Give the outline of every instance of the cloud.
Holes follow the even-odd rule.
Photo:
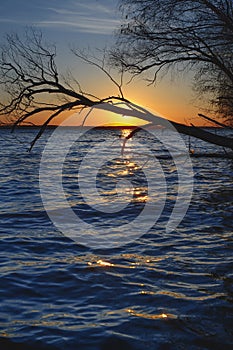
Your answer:
[[[88,33],[93,35],[98,34],[107,35],[111,35],[118,25],[119,27],[120,21],[117,17],[116,10],[116,0],[98,0],[78,1],[68,0],[65,2],[60,0],[58,1],[52,1],[48,4],[47,0],[41,0],[40,4],[35,5],[32,1],[27,8],[22,6],[18,12],[12,12],[9,16],[9,8],[0,18],[0,24],[5,25],[30,25],[39,27],[54,28],[57,30],[74,31],[81,33]]]
[[[39,21],[36,24],[42,27],[44,26],[49,27],[55,27],[75,29],[83,33],[99,34],[103,34],[108,35],[112,33],[114,29],[118,26],[120,22],[117,18],[115,14],[115,7],[111,1],[109,1],[105,4],[101,4],[97,1],[89,1],[84,3],[76,2],[66,2],[67,7],[48,7],[47,10],[48,14],[47,19]]]
[[[75,29],[83,33],[100,34],[104,34],[106,35],[111,34],[116,27],[119,23],[120,22],[116,20],[100,19],[96,19],[85,17],[81,18],[79,18],[75,21],[67,20],[59,20],[41,21],[36,23],[37,26],[44,27],[57,27],[61,28],[68,27],[71,29]]]
[[[82,8],[92,12],[94,11],[95,13],[100,12],[98,13],[112,14],[114,11],[114,7],[113,2],[109,1],[109,0],[104,4],[100,4],[99,0],[93,1],[88,0],[90,1],[81,3],[73,2],[72,7],[75,8],[75,7],[79,9],[79,10]]]
[[[8,18],[0,18],[0,23],[5,23],[24,24],[26,23],[25,20],[18,19]]]

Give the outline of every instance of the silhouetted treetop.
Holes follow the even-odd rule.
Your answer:
[[[133,74],[140,74],[146,71],[151,73],[148,79],[151,83],[156,81],[158,75],[176,67],[180,70],[193,70],[195,74],[195,85],[196,91],[208,97],[220,113],[229,119],[233,120],[233,4],[232,0],[135,0],[120,0],[122,17],[122,24],[118,32],[116,48],[112,50],[111,57],[113,62]]]
[[[233,150],[233,139],[230,137],[226,138],[201,129],[194,126],[183,125],[172,121],[169,122],[165,119],[150,112],[144,108],[126,99],[123,94],[122,83],[123,85],[122,75],[119,76],[119,81],[112,77],[104,65],[104,62],[94,60],[78,49],[72,50],[78,59],[82,59],[88,64],[94,65],[98,70],[99,68],[117,89],[118,95],[105,97],[101,99],[89,93],[82,90],[79,82],[71,74],[65,77],[59,73],[56,63],[56,50],[54,46],[49,45],[44,41],[41,32],[33,30],[26,31],[24,38],[19,37],[17,34],[7,35],[5,43],[1,48],[0,63],[0,83],[4,91],[1,95],[0,110],[0,115],[8,116],[15,125],[23,125],[35,116],[40,116],[42,112],[45,118],[43,124],[31,144],[30,150],[49,124],[65,111],[75,111],[87,108],[87,117],[93,109],[98,109],[115,113],[121,115],[137,117],[154,125],[160,125],[187,135],[193,136],[216,145],[226,147]]]

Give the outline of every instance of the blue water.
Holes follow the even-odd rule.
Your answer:
[[[158,159],[166,176],[167,188],[166,205],[158,221],[149,231],[135,240],[115,248],[97,249],[73,241],[54,226],[44,209],[39,190],[39,164],[46,141],[53,130],[48,130],[42,139],[38,141],[31,153],[26,150],[36,132],[36,128],[21,128],[13,136],[8,128],[0,128],[1,165],[0,174],[0,196],[1,204],[0,223],[0,277],[0,349],[82,349],[87,350],[124,349],[147,350],[166,349],[233,349],[233,281],[232,200],[233,190],[232,186],[233,160],[222,157],[192,158],[194,177],[194,190],[189,208],[183,220],[173,232],[167,232],[164,227],[174,205],[177,186],[177,173],[173,159]],[[74,145],[68,153],[64,168],[64,187],[70,205],[81,210],[83,221],[112,226],[117,217],[119,226],[134,219],[142,209],[147,197],[147,183],[142,170],[128,172],[126,176],[133,175],[133,184],[137,189],[131,203],[118,216],[110,214],[99,214],[82,201],[77,183],[76,172],[82,158],[93,144],[108,139],[113,140],[113,147],[119,147],[119,130],[91,130],[78,148]],[[105,187],[101,188],[102,175],[124,170],[125,163],[118,160],[117,164],[108,163],[99,175],[100,191],[105,199],[112,195],[112,188],[104,181]],[[192,139],[191,143],[196,153],[218,152],[224,154],[223,150]],[[146,144],[146,134],[142,132],[135,136]],[[153,153],[158,155],[162,152],[159,145],[155,143]],[[63,131],[69,141],[69,134],[76,131],[68,129]]]

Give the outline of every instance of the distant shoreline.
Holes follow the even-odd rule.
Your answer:
[[[107,129],[114,129],[118,130],[125,129],[130,129],[132,130],[136,128],[140,128],[149,127],[149,123],[145,125],[138,126],[132,125],[113,125],[93,126],[89,126],[83,125],[85,126],[80,125],[74,126],[61,126],[59,127],[65,128],[80,128]],[[217,126],[193,126],[193,128],[218,129],[226,129],[231,128],[228,126],[223,127]],[[40,128],[43,126],[41,125],[20,125],[16,127],[19,128]],[[0,128],[5,128],[12,129],[14,125],[0,125]],[[60,126],[58,125],[49,125],[45,128],[49,129],[53,129],[58,127]],[[151,128],[162,128],[162,127],[158,125],[153,125],[155,126],[151,126]],[[189,127],[192,128],[192,126]]]

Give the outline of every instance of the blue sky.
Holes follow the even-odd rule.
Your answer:
[[[39,29],[43,34],[44,40],[57,46],[57,60],[59,72],[65,75],[68,68],[79,81],[83,90],[94,94],[99,97],[103,97],[119,92],[112,90],[111,84],[107,81],[106,77],[95,68],[82,63],[71,53],[70,47],[75,47],[88,50],[95,53],[97,49],[103,49],[107,46],[112,45],[114,32],[120,23],[120,14],[117,7],[119,0],[15,0],[0,0],[0,41],[4,41],[4,34],[12,32],[16,32],[22,35],[27,27],[34,27]],[[98,92],[96,85],[98,80]]]
[[[20,31],[27,26],[35,26],[40,28],[50,37],[61,43],[65,38],[70,41],[76,40],[91,43],[95,42],[99,44],[106,41],[107,37],[111,35],[120,22],[120,16],[117,10],[118,0],[30,0],[1,0],[0,7],[0,27],[1,33],[12,31]]]
[[[102,49],[113,44],[114,40],[114,32],[120,24],[120,14],[118,10],[118,0],[30,0],[1,0],[0,9],[0,31],[3,35],[8,32],[15,32],[23,34],[26,27],[32,26],[41,30],[45,40],[56,44],[57,50],[57,60],[59,72],[65,75],[67,68],[79,82],[83,91],[90,93],[101,98],[111,95],[118,95],[119,91],[103,73],[95,68],[79,61],[70,51],[70,47],[77,47],[81,49],[88,49],[91,53],[99,55],[95,49]],[[121,117],[104,115],[103,117],[103,112],[95,112],[95,119],[113,122],[120,122]],[[131,97],[134,89],[130,87]],[[123,122],[131,122],[124,119]]]
[[[120,24],[120,14],[118,10],[119,0],[1,0],[0,5],[0,41],[2,41],[5,33],[14,32],[23,33],[26,27],[33,26],[39,28],[42,32],[46,41],[53,43],[57,46],[57,51],[58,55],[57,60],[59,71],[64,74],[68,67],[80,82],[84,91],[92,93],[100,97],[105,97],[118,92],[112,88],[103,76],[92,67],[82,64],[70,53],[70,47],[88,48],[92,50],[111,46],[114,42],[114,32]],[[143,105],[171,119],[180,120],[185,119],[196,114],[196,109],[189,104],[191,99],[190,94],[189,81],[184,81],[172,83],[169,79],[165,79],[155,86],[148,87],[146,82],[141,78],[133,81],[133,83],[125,88],[126,93],[125,97],[131,99],[135,102]],[[187,109],[189,113],[187,116]]]

